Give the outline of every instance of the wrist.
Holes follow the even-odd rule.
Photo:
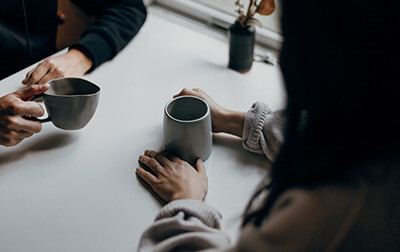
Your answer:
[[[190,194],[184,193],[176,193],[171,197],[170,201],[181,200],[185,199],[198,200],[203,201],[205,196],[205,194],[197,193]]]
[[[221,126],[222,130],[220,131],[227,133],[237,136],[241,138],[243,133],[245,114],[244,112],[229,110],[225,109],[222,114],[221,118],[222,118],[221,122],[222,122]]]
[[[82,68],[83,73],[85,73],[92,67],[93,63],[93,61],[82,52],[79,50],[74,48],[69,50],[68,54],[77,59],[77,63],[80,67],[81,70]]]

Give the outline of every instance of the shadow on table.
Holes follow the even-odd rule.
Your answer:
[[[11,162],[16,161],[22,158],[26,154],[32,152],[37,152],[55,149],[67,146],[74,142],[76,140],[76,136],[74,134],[66,133],[53,133],[38,139],[34,142],[26,146],[20,150],[13,152],[8,152],[0,155],[0,165]]]

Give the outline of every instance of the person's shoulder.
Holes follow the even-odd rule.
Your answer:
[[[349,186],[333,184],[324,184],[311,188],[294,188],[286,191],[277,199],[271,210],[271,216],[280,212],[293,210],[306,211],[309,213],[322,214],[322,215],[349,210],[348,209],[357,195],[358,186]]]
[[[245,230],[244,235],[248,237],[241,242],[252,239],[252,245],[259,244],[255,247],[261,246],[266,251],[322,251],[328,247],[332,240],[343,227],[342,226],[351,211],[354,201],[357,196],[357,188],[334,185],[324,185],[309,189],[297,188],[291,189],[283,193],[276,201],[273,206],[269,215],[265,218],[260,227],[251,226]],[[258,233],[256,236],[248,234]]]

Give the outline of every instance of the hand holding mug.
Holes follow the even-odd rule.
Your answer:
[[[89,81],[81,78],[71,77],[55,79],[48,82],[50,86],[48,90],[39,96],[35,97],[35,100],[43,99],[47,111],[49,116],[44,119],[32,118],[32,120],[43,122],[51,121],[58,128],[66,130],[77,130],[85,127],[94,115],[99,101],[100,87]]]
[[[36,102],[30,101],[34,96],[44,93],[49,87],[48,83],[43,85],[35,85],[17,91],[0,98],[0,144],[6,146],[13,146],[18,144],[25,138],[27,138],[41,131],[42,127],[40,123],[31,120],[28,118],[43,116],[44,112],[43,108]]]
[[[221,132],[227,133],[238,136],[238,137],[242,137],[245,116],[244,112],[235,111],[227,109],[221,106],[216,102],[205,92],[199,88],[187,89],[189,88],[185,88],[178,94],[174,95],[174,98],[186,95],[196,96],[206,101],[210,107],[212,126],[212,131],[216,133]]]
[[[163,143],[165,151],[178,157],[192,164],[194,164],[198,159],[207,160],[212,152],[212,127],[209,104],[199,97],[186,95],[184,96],[176,97],[167,103],[164,109],[163,134]]]

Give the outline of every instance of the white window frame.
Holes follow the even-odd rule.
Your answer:
[[[235,21],[236,17],[234,16],[196,2],[192,0],[148,0],[148,4],[158,6],[172,10],[176,12],[192,18],[204,23],[211,27],[217,27],[221,29],[228,30],[229,26]],[[280,50],[283,40],[282,35],[274,31],[270,30],[266,28],[261,28],[256,30],[256,43],[261,46],[271,48],[278,51]]]

